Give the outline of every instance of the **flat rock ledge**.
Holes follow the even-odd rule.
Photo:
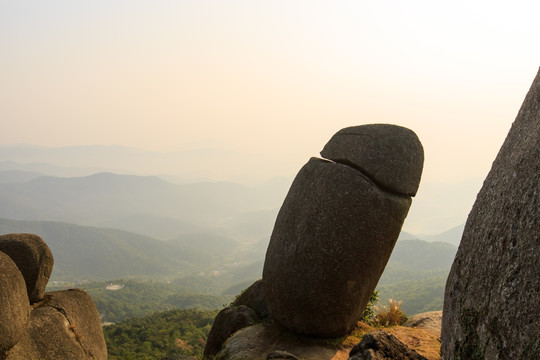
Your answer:
[[[416,355],[410,359],[417,359],[440,360],[440,338],[423,329],[402,326],[380,329],[374,328],[360,322],[349,336],[337,338],[322,338],[302,335],[291,332],[275,324],[258,324],[247,327],[237,332],[227,340],[219,353],[215,356],[213,360],[257,360],[280,359],[338,360],[361,359],[363,357],[352,357],[350,353],[356,345],[360,343],[366,334],[382,333],[386,337],[394,338],[393,344],[397,344],[395,348],[404,349],[403,356],[409,353]],[[384,357],[372,357],[367,359],[384,359]],[[401,357],[405,360],[409,357]]]

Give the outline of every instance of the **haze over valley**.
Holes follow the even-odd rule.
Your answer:
[[[39,234],[49,245],[56,258],[50,286],[88,286],[98,299],[98,304],[110,304],[112,292],[99,292],[95,285],[104,280],[129,285],[113,293],[118,294],[145,286],[163,286],[160,292],[213,296],[214,302],[232,297],[261,277],[265,253],[276,216],[294,176],[269,177],[263,181],[238,181],[242,174],[233,168],[219,173],[229,181],[218,180],[209,176],[190,180],[190,163],[197,163],[202,169],[224,160],[219,150],[162,154],[117,146],[109,147],[95,146],[56,148],[17,145],[0,147],[0,233],[27,232]],[[444,280],[458,246],[467,213],[480,183],[473,179],[458,184],[432,183],[420,188],[393,255],[379,284],[382,297],[401,298],[404,302],[403,308],[411,313],[441,308]],[[167,310],[175,304],[150,297],[140,301],[148,302],[150,310]],[[123,317],[145,315],[137,307]],[[109,321],[124,319],[109,312]],[[255,164],[247,170],[258,173],[259,167]],[[101,301],[100,295],[110,299]]]

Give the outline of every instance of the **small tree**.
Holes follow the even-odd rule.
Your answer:
[[[375,324],[375,318],[376,314],[375,309],[379,299],[378,297],[379,291],[375,290],[377,291],[374,291],[369,300],[363,313],[361,320],[363,322],[371,325]]]

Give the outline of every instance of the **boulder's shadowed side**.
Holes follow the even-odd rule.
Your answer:
[[[497,156],[469,215],[460,245],[447,281],[443,314],[442,343],[442,355],[445,360],[458,359],[466,360],[485,359],[540,359],[540,220],[540,72],[534,81],[530,90],[506,139]]]

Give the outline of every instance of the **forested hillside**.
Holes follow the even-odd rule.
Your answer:
[[[215,295],[200,293],[196,289],[174,284],[162,282],[118,279],[107,282],[92,282],[76,285],[87,291],[92,297],[100,314],[103,323],[115,323],[129,318],[146,316],[152,313],[176,309],[214,310],[220,309],[235,297],[231,295]],[[53,285],[49,290],[55,289]]]
[[[104,334],[108,349],[109,360],[133,359],[142,360],[154,360],[163,358],[167,356],[188,355],[202,359],[205,342],[217,311],[174,310],[166,312],[158,313],[146,317],[127,320],[121,323],[103,327]]]

